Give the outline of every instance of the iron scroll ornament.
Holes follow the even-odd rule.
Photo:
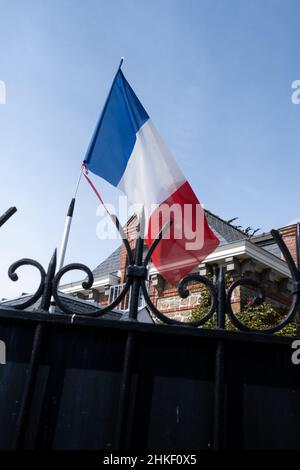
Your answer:
[[[216,310],[217,294],[215,287],[209,279],[194,273],[187,276],[181,280],[178,286],[178,293],[183,298],[189,297],[189,291],[186,286],[189,282],[194,281],[202,283],[209,291],[211,295],[211,305],[208,313],[205,317],[198,321],[192,322],[182,322],[169,318],[157,309],[151,300],[147,290],[146,283],[148,276],[148,271],[147,267],[152,255],[170,224],[168,222],[161,230],[156,240],[154,240],[148,251],[142,264],[136,264],[134,260],[133,252],[131,251],[129,242],[119,223],[118,219],[114,216],[115,225],[119,232],[126,250],[129,261],[127,269],[127,280],[121,292],[113,302],[106,306],[97,310],[92,310],[83,316],[99,317],[112,310],[120,304],[133,285],[136,278],[140,281],[140,286],[146,303],[154,315],[161,321],[168,324],[179,325],[200,326],[206,323],[212,316]],[[77,263],[73,263],[64,267],[57,273],[52,282],[52,290],[56,305],[65,313],[72,315],[74,314],[73,310],[60,298],[58,289],[62,277],[68,272],[75,270],[82,270],[87,276],[87,280],[83,281],[82,286],[84,290],[92,288],[94,281],[93,273],[87,266]],[[136,295],[140,295],[138,290]]]
[[[272,235],[288,265],[291,275],[293,283],[292,302],[288,312],[283,320],[278,324],[272,327],[261,330],[249,327],[242,323],[237,317],[233,311],[232,306],[232,299],[233,291],[238,287],[242,285],[251,286],[258,289],[258,294],[254,301],[258,306],[265,301],[265,293],[263,287],[257,282],[251,279],[242,278],[231,284],[227,292],[226,299],[226,312],[232,323],[235,327],[242,331],[245,331],[259,333],[272,334],[279,331],[294,320],[300,305],[300,272],[297,268],[293,259],[287,247],[280,234],[277,230],[271,230],[271,235]]]
[[[85,265],[77,263],[72,263],[64,267],[57,273],[52,282],[52,290],[56,305],[65,313],[71,315],[75,314],[59,296],[59,285],[62,277],[68,272],[75,270],[84,271],[88,279],[82,282],[82,287],[86,290],[92,288],[94,281],[94,277],[92,271]],[[133,283],[133,276],[128,276],[124,287],[121,292],[113,302],[106,306],[97,310],[93,309],[86,313],[84,316],[99,317],[110,311],[119,305],[125,297]],[[120,235],[128,257],[129,267],[134,265],[134,260],[133,251],[131,250],[129,241],[118,219],[115,215],[110,215],[111,218],[116,228]]]
[[[34,267],[39,271],[41,279],[40,278],[40,283],[35,293],[27,300],[16,305],[14,308],[22,310],[28,308],[34,304],[40,299],[43,294],[45,287],[46,273],[44,269],[41,264],[34,260],[28,258],[24,258],[15,262],[9,267],[8,274],[9,278],[13,281],[16,282],[19,278],[16,272],[17,269],[23,266],[30,266]]]
[[[197,282],[205,286],[209,291],[211,299],[211,304],[206,314],[200,320],[192,322],[185,322],[170,318],[160,311],[154,304],[149,295],[146,284],[148,277],[148,266],[152,255],[164,234],[165,226],[161,231],[150,247],[144,259],[139,262],[134,258],[134,253],[124,232],[117,218],[113,217],[113,221],[122,238],[122,242],[125,247],[128,259],[127,275],[125,285],[116,299],[105,307],[88,311],[84,314],[75,314],[79,316],[100,317],[118,306],[129,292],[134,283],[138,280],[139,284],[138,290],[135,289],[135,295],[138,296],[140,288],[147,305],[154,316],[160,321],[167,324],[197,327],[205,325],[219,308],[219,288],[218,283],[214,284],[211,280],[197,273],[193,273],[186,276],[180,281],[177,288],[178,294],[181,298],[186,298],[190,295],[188,284],[192,282]],[[293,283],[292,303],[286,316],[278,325],[262,330],[251,328],[242,323],[233,311],[232,306],[232,296],[235,289],[240,286],[249,286],[258,290],[255,304],[261,304],[265,299],[265,293],[263,287],[256,281],[246,278],[242,278],[231,284],[225,293],[225,302],[224,315],[227,315],[233,325],[239,330],[271,334],[275,333],[294,320],[300,304],[300,274],[287,247],[278,231],[272,229],[271,233],[288,265]],[[83,271],[87,277],[82,283],[82,287],[86,290],[92,288],[94,281],[93,273],[87,266],[77,263],[73,263],[65,266],[54,275],[55,271],[52,259],[52,267],[49,266],[47,273],[39,263],[33,260],[25,258],[12,264],[8,273],[13,282],[19,279],[15,271],[21,266],[30,265],[39,270],[41,277],[40,284],[32,297],[24,302],[16,305],[16,309],[25,309],[34,304],[40,297],[44,296],[45,291],[50,291],[55,300],[56,304],[64,314],[74,315],[73,311],[59,295],[59,285],[62,278],[66,273],[75,270]],[[47,310],[47,303],[43,302],[42,309]]]
[[[164,323],[172,325],[182,325],[196,327],[205,325],[212,316],[216,313],[218,305],[218,285],[216,285],[209,279],[197,273],[193,273],[186,276],[180,281],[177,287],[178,295],[182,298],[187,298],[190,294],[188,288],[188,284],[192,282],[196,282],[205,286],[209,291],[211,299],[211,303],[207,313],[200,320],[192,322],[185,322],[170,318],[159,310],[151,300],[146,284],[148,276],[148,271],[147,267],[151,259],[152,254],[158,245],[166,228],[164,226],[157,239],[153,242],[146,255],[141,265],[135,265],[134,258],[129,243],[123,232],[121,234],[128,255],[129,263],[127,270],[127,279],[124,288],[115,301],[105,307],[86,315],[97,317],[101,316],[119,305],[129,291],[136,277],[140,278],[140,287],[146,303],[154,316],[159,320]],[[231,304],[233,292],[239,285],[248,286],[258,289],[258,293],[254,301],[258,305],[263,303],[265,299],[265,293],[263,287],[255,280],[248,278],[243,278],[231,284],[226,293],[226,312],[232,324],[238,329],[242,331],[249,331],[270,334],[274,333],[280,330],[289,323],[293,321],[299,307],[300,299],[300,273],[297,268],[290,253],[278,231],[272,229],[271,233],[275,241],[278,245],[288,265],[294,285],[292,304],[284,320],[277,325],[264,330],[260,330],[246,326],[239,320],[233,311]],[[83,288],[91,288],[93,283],[93,276],[91,271],[85,266],[76,264],[72,264],[63,268],[58,272],[53,281],[53,294],[58,305],[64,313],[73,314],[72,310],[58,298],[58,286],[62,276],[67,272],[76,269],[82,269],[88,276],[88,280],[82,284]],[[116,219],[116,227],[120,230],[120,225]]]
[[[86,266],[82,264],[76,263],[72,263],[62,268],[53,279],[52,287],[53,291],[53,295],[56,304],[64,313],[72,315],[74,314],[73,310],[67,306],[67,304],[60,298],[58,289],[61,278],[68,272],[75,270],[79,270],[85,272],[87,275],[88,279],[87,281],[83,281],[82,286],[85,290],[92,288],[94,281],[94,277],[92,271]],[[132,284],[132,280],[129,276],[123,289],[117,298],[110,304],[103,308],[96,310],[92,310],[86,313],[84,316],[99,317],[112,310],[120,304],[125,297],[129,290]]]

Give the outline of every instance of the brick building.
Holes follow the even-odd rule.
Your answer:
[[[214,266],[222,266],[226,273],[228,281],[232,282],[243,276],[258,280],[266,289],[268,299],[276,306],[288,306],[291,301],[291,282],[288,267],[270,233],[263,233],[250,238],[245,233],[221,218],[206,210],[207,221],[220,240],[220,246],[201,263],[196,271],[203,275],[209,275],[212,271]],[[80,281],[63,285],[59,288],[63,293],[72,295],[81,299],[95,300],[100,305],[106,305],[114,300],[122,289],[125,281],[127,264],[128,262],[125,249],[123,245],[118,248],[94,269],[94,286],[88,291],[84,291]],[[196,284],[190,286],[190,296],[184,300],[179,297],[176,289],[170,285],[168,285],[150,262],[148,286],[150,295],[153,302],[162,312],[176,319],[186,320],[200,300],[201,296],[201,286]],[[299,265],[299,252],[297,245],[299,230],[299,223],[279,229],[297,265]],[[233,307],[236,312],[240,310],[242,302],[248,297],[255,293],[244,287],[235,289],[233,300]],[[134,235],[136,227],[136,217],[132,216],[124,228],[133,249],[135,244]],[[123,311],[128,310],[130,293],[118,308]],[[140,302],[140,307],[145,306],[141,295]]]

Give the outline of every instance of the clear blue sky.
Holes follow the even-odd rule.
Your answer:
[[[239,216],[241,225],[267,230],[285,225],[300,216],[299,198],[299,143],[300,107],[291,103],[291,82],[300,78],[300,2],[296,0],[109,0],[0,0],[0,79],[6,82],[8,104],[0,106],[1,212],[15,204],[19,211],[1,230],[0,297],[34,289],[37,278],[31,269],[23,269],[23,276],[16,285],[7,279],[6,271],[10,263],[22,257],[32,257],[46,266],[54,248],[60,244],[66,210],[74,188],[82,160],[121,56],[125,57],[124,72],[205,207],[225,218]],[[84,181],[80,189],[66,262],[84,262],[93,268],[118,245],[119,241],[100,241],[96,236],[97,200]],[[106,201],[116,202],[116,191],[98,179],[98,185]]]

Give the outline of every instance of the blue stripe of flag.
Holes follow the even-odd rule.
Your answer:
[[[99,120],[84,161],[89,170],[103,178],[115,186],[117,186],[124,173],[129,159],[136,141],[136,134],[143,124],[150,118],[121,71],[121,69],[119,69],[114,80],[111,90]]]

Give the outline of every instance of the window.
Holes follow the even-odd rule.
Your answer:
[[[125,286],[125,284],[118,284],[110,287],[109,296],[109,302],[110,304],[116,300],[117,298],[121,293]],[[127,294],[120,304],[116,306],[116,308],[123,311],[127,311],[129,310],[131,295],[131,287],[129,291]],[[141,308],[145,306],[145,302],[141,289],[139,293],[138,308]]]

